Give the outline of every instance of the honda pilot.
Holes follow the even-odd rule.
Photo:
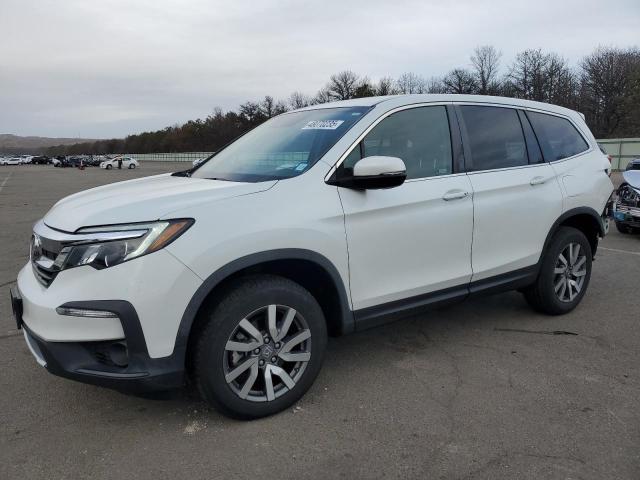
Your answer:
[[[115,183],[81,192],[58,201],[33,228],[30,261],[20,272],[11,305],[34,359],[51,373],[74,380],[129,391],[163,390],[193,383],[206,400],[228,415],[249,419],[273,414],[293,404],[310,388],[322,365],[328,336],[351,333],[475,295],[518,289],[533,308],[551,316],[573,311],[587,292],[599,239],[607,233],[606,207],[613,188],[608,175],[610,166],[580,113],[558,106],[508,98],[456,95],[408,95],[357,99],[308,107],[276,116],[235,141],[190,170]]]

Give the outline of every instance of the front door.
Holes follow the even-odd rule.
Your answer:
[[[411,302],[432,292],[459,286],[464,289],[471,278],[471,245],[473,222],[473,208],[470,181],[465,173],[454,173],[451,137],[447,108],[443,105],[407,108],[388,115],[369,132],[353,149],[339,168],[348,171],[361,158],[377,155],[400,157],[404,162],[407,170],[407,179],[403,185],[389,189],[360,191],[346,188],[338,188],[344,210],[349,259],[350,283],[353,306],[356,311],[394,302],[410,306]]]

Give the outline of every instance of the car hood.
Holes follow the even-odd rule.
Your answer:
[[[640,170],[631,170],[623,172],[624,181],[630,185],[635,189],[640,190]]]
[[[265,191],[275,185],[276,181],[248,183],[220,181],[164,174],[155,176],[115,183],[80,192],[64,198],[54,205],[44,218],[44,222],[50,227],[70,232],[82,227],[91,226],[150,221],[167,217],[171,212],[197,204],[225,199]]]

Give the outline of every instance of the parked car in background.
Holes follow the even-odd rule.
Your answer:
[[[637,159],[633,159],[627,164],[626,168],[627,172],[629,170],[640,170],[640,158],[635,158]]]
[[[638,161],[638,168],[628,168],[623,173],[623,182],[617,190],[616,200],[613,207],[613,215],[617,229],[621,233],[625,234],[632,233],[640,233],[640,158]]]
[[[131,157],[120,156],[101,162],[99,168],[108,169],[118,168],[119,162],[121,159],[122,163],[122,168],[130,169],[134,169],[139,167],[139,162]]]
[[[16,320],[35,359],[53,374],[118,389],[163,389],[182,386],[189,377],[205,399],[225,413],[240,418],[262,417],[286,409],[309,389],[322,366],[328,333],[336,335],[357,331],[480,293],[520,290],[533,308],[548,315],[564,314],[576,308],[586,294],[599,241],[608,231],[607,205],[614,188],[608,175],[610,167],[580,113],[553,105],[510,98],[457,95],[407,95],[363,98],[315,106],[274,117],[233,142],[200,168],[99,187],[60,200],[34,227],[30,258],[10,291]]]
[[[45,165],[51,163],[49,157],[44,155],[40,156],[35,156],[33,157],[31,162],[32,164]]]
[[[0,159],[0,165],[22,165],[23,163],[22,158],[18,157],[12,157],[6,158],[7,157]]]
[[[206,161],[211,158],[215,155],[215,152],[212,153],[212,154],[207,157],[197,159],[192,162],[192,164],[194,168],[200,165]]]
[[[51,161],[54,167],[58,167],[62,168],[67,166],[66,158],[63,156],[57,156],[51,159]]]

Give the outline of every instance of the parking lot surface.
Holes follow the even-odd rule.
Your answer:
[[[276,416],[252,422],[230,421],[183,391],[147,399],[53,377],[36,363],[12,320],[8,290],[28,258],[28,243],[32,225],[60,198],[77,191],[115,181],[180,169],[183,165],[146,163],[138,170],[58,169],[48,166],[0,167],[0,462],[0,479],[113,478],[155,479],[298,478],[619,479],[640,479],[640,236],[621,235],[614,229],[600,245],[587,295],[576,311],[562,317],[548,317],[532,312],[518,292],[480,298],[372,330],[330,340],[325,365],[316,383],[296,406]]]

